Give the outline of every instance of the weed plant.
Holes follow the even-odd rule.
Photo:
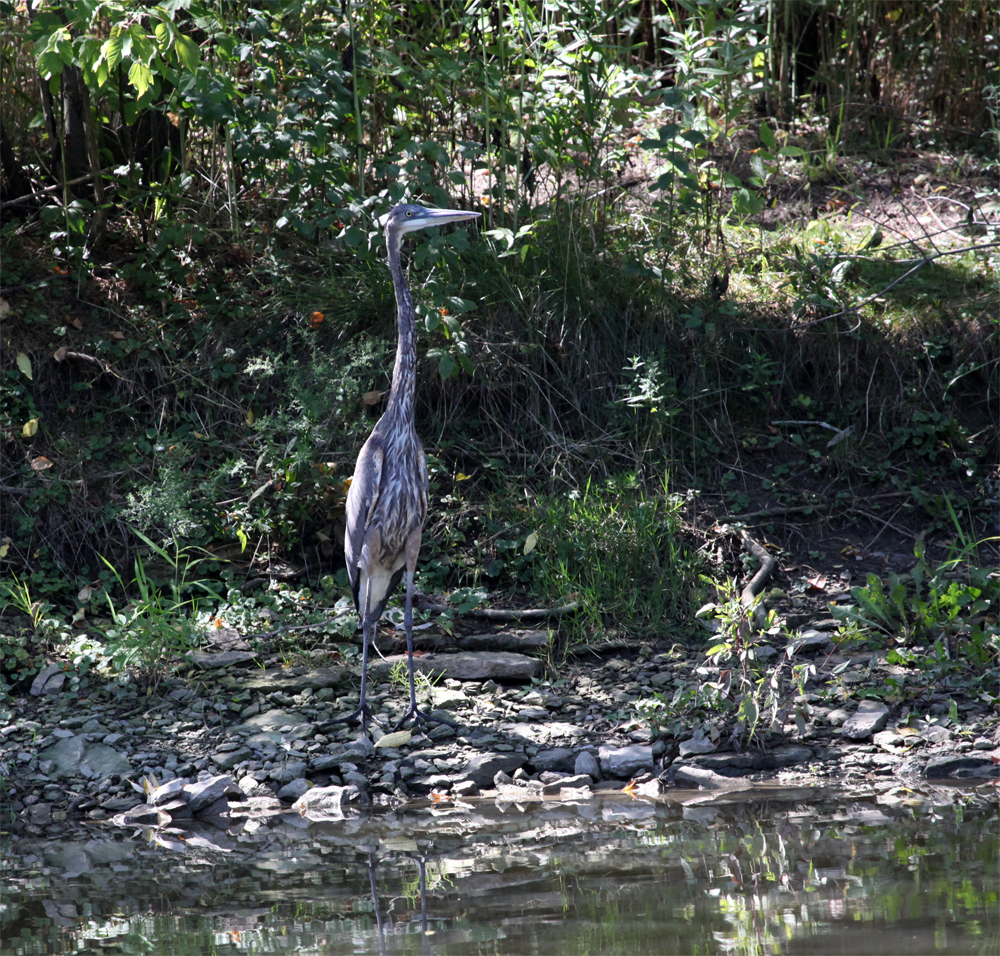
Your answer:
[[[136,533],[159,558],[173,571],[165,589],[155,584],[142,560],[137,557],[134,563],[134,577],[126,582],[119,571],[107,559],[103,559],[125,596],[136,594],[136,598],[123,606],[116,606],[110,594],[105,592],[112,626],[106,629],[104,653],[111,670],[123,680],[132,679],[156,683],[165,669],[201,643],[204,633],[197,623],[198,611],[203,597],[216,601],[222,600],[208,581],[191,575],[210,558],[196,555],[194,549],[181,546],[175,537],[172,551],[168,551],[137,531]]]

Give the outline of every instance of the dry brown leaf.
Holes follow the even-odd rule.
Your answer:
[[[115,341],[123,341],[125,337],[125,334],[117,330],[115,330],[108,333],[109,338]]]
[[[43,471],[54,466],[54,463],[45,456],[39,456],[32,460],[30,464],[31,469],[37,472]]]
[[[382,391],[375,390],[364,393],[363,397],[363,401],[366,406],[372,406],[378,403],[384,393]]]
[[[53,355],[54,359],[58,362],[64,361],[68,350],[67,347],[64,346],[57,349]]]
[[[69,324],[79,331],[82,331],[83,327],[83,324],[81,320],[77,318],[72,318],[68,320]]]

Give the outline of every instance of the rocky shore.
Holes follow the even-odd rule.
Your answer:
[[[919,705],[889,706],[865,693],[892,669],[870,653],[840,654],[824,631],[813,627],[798,633],[795,654],[816,664],[816,676],[795,703],[799,717],[759,745],[738,752],[724,734],[672,730],[668,706],[656,724],[641,702],[660,694],[668,702],[677,684],[716,680],[720,672],[677,646],[665,652],[649,644],[625,655],[566,662],[547,680],[540,660],[514,650],[424,654],[419,668],[442,676],[422,694],[427,706],[458,726],[439,723],[392,733],[407,694],[392,676],[397,657],[373,665],[372,705],[377,713],[369,735],[330,721],[357,705],[357,675],[345,666],[287,666],[285,660],[244,651],[194,654],[186,674],[147,688],[92,679],[85,693],[74,689],[62,666],[54,664],[38,675],[29,692],[0,706],[0,765],[5,829],[15,834],[52,835],[88,820],[154,824],[205,812],[221,813],[229,803],[252,799],[261,808],[392,807],[416,800],[466,799],[486,794],[517,800],[578,799],[596,791],[620,790],[652,798],[669,789],[738,790],[765,783],[840,787],[928,783],[984,784],[1000,778],[1000,718],[980,702],[959,692],[934,693]],[[509,646],[530,647],[535,631],[506,637]]]

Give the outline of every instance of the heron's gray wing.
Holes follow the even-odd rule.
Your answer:
[[[359,596],[360,578],[359,568],[365,536],[372,519],[378,499],[384,459],[384,452],[377,442],[372,441],[372,435],[362,448],[357,460],[346,502],[345,561],[356,608],[360,612]]]

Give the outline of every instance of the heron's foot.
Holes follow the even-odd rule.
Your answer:
[[[459,724],[450,720],[422,711],[413,703],[403,715],[394,727],[394,731],[398,731],[408,720],[413,719],[415,726],[419,726],[422,722],[443,724],[456,728],[460,726]]]
[[[370,721],[382,727],[381,721],[377,719],[372,711],[366,704],[360,707],[348,715],[327,721],[319,729],[323,732],[333,726],[340,723],[355,724],[360,724],[364,731],[366,722]]]

